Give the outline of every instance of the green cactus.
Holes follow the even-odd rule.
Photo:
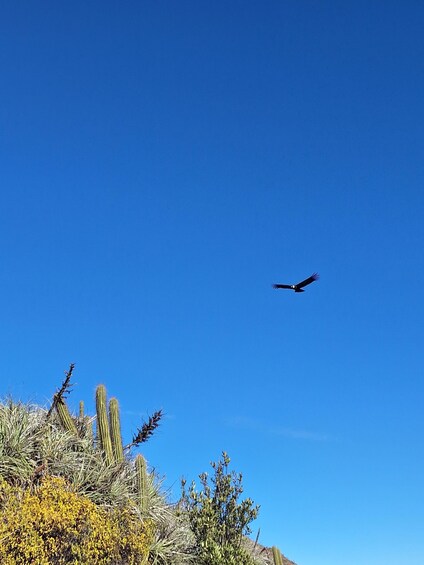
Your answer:
[[[80,431],[80,437],[90,441],[92,443],[94,440],[92,421],[90,416],[84,414],[84,401],[81,400],[79,403],[79,410],[78,427]]]
[[[106,389],[103,385],[99,385],[96,389],[96,401],[97,423],[97,434],[100,445],[103,451],[106,463],[109,465],[113,464],[114,458],[112,444],[108,422],[106,402]]]
[[[82,429],[82,433],[81,436],[85,438],[87,440],[92,444],[94,443],[93,422],[91,417],[89,416],[84,416],[81,425]]]
[[[275,546],[273,546],[272,549],[272,551],[274,562],[275,565],[284,565],[282,555],[279,549]]]
[[[115,398],[111,398],[109,402],[109,415],[110,433],[112,444],[113,453],[115,462],[122,462],[124,459],[124,455],[121,432],[120,422],[119,407],[118,400]]]
[[[64,401],[60,398],[56,403],[56,408],[59,418],[62,425],[66,430],[77,436],[78,434],[77,428],[73,419]]]
[[[140,507],[143,513],[146,513],[148,509],[148,480],[147,473],[146,462],[144,458],[141,454],[138,454],[135,459],[136,477],[137,483],[137,487],[139,499]]]

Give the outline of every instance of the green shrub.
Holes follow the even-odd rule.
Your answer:
[[[207,473],[202,473],[199,477],[202,489],[198,492],[194,481],[186,491],[186,482],[182,481],[182,494],[180,507],[188,513],[190,525],[196,540],[194,551],[197,556],[196,562],[200,565],[250,565],[255,562],[243,546],[243,537],[251,532],[249,525],[257,516],[259,507],[253,505],[253,501],[249,498],[239,502],[239,498],[243,491],[242,484],[242,475],[227,471],[230,461],[227,454],[223,452],[221,461],[211,463],[214,473],[210,480]]]

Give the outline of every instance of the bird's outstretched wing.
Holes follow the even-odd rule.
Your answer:
[[[319,277],[318,273],[315,273],[306,279],[295,285],[298,288],[302,288],[310,284],[318,279]]]
[[[291,285],[279,284],[273,284],[273,288],[276,289],[292,289],[292,287]]]

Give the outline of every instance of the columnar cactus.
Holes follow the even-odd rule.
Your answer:
[[[138,454],[135,459],[136,476],[137,484],[138,495],[139,497],[140,507],[143,512],[147,512],[148,508],[148,480],[147,473],[146,462],[144,458],[141,454]]]
[[[279,549],[275,546],[273,546],[272,549],[272,551],[274,562],[275,565],[283,565],[283,560],[282,555]]]
[[[97,433],[101,448],[104,454],[106,463],[109,465],[113,464],[114,458],[112,445],[108,422],[106,402],[106,389],[103,385],[99,385],[96,389],[96,401],[97,423]]]
[[[124,459],[124,455],[121,432],[119,410],[119,406],[118,402],[116,398],[111,398],[109,404],[109,414],[110,432],[112,444],[113,453],[115,462],[122,462]]]
[[[63,399],[58,399],[56,405],[56,409],[61,423],[64,428],[68,431],[77,436],[78,434],[77,428],[73,419]]]

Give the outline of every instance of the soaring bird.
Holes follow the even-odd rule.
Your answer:
[[[297,293],[300,292],[304,292],[303,287],[304,287],[310,284],[318,279],[319,277],[318,273],[315,273],[306,279],[296,284],[291,285],[279,284],[275,284],[274,283],[273,288],[278,289],[289,289],[293,290]]]

